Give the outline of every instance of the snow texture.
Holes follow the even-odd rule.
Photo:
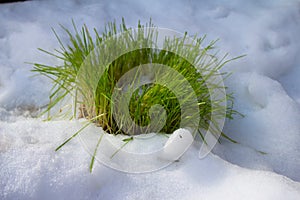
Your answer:
[[[227,199],[300,199],[300,56],[300,2],[295,0],[237,1],[211,1],[197,0],[181,1],[177,0],[155,1],[122,0],[118,1],[76,0],[39,0],[0,5],[0,199]],[[246,56],[225,66],[223,70],[234,73],[224,82],[229,92],[233,92],[235,97],[234,108],[246,116],[225,122],[224,132],[239,142],[234,144],[224,140],[214,148],[213,153],[201,160],[197,158],[200,145],[196,141],[178,161],[159,171],[143,174],[129,174],[116,171],[97,162],[92,174],[87,170],[91,157],[78,139],[73,140],[58,152],[53,151],[65,139],[82,127],[81,122],[60,120],[47,123],[35,118],[39,107],[46,105],[51,87],[50,81],[42,77],[32,77],[32,65],[25,62],[38,62],[59,65],[59,61],[37,51],[39,47],[52,51],[58,44],[51,30],[51,26],[61,35],[63,43],[68,43],[67,37],[59,27],[59,23],[71,29],[73,19],[78,26],[85,24],[89,27],[94,27],[101,32],[105,23],[112,20],[121,21],[121,17],[125,18],[129,26],[136,26],[139,19],[145,24],[151,17],[156,26],[174,29],[180,32],[186,31],[191,35],[197,34],[202,35],[207,34],[207,41],[219,38],[220,55],[229,52],[231,57],[242,55]],[[99,127],[89,127],[91,131],[99,131]],[[157,140],[154,144],[159,146],[161,141]]]

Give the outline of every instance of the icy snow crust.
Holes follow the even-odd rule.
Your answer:
[[[116,2],[106,1],[45,0],[8,4],[0,4],[0,150],[0,199],[221,199],[300,199],[300,56],[300,10],[300,4],[296,1],[216,1],[212,2],[202,1],[120,1]],[[195,142],[179,161],[159,171],[145,174],[127,174],[110,169],[97,162],[92,175],[88,170],[90,156],[77,138],[56,153],[53,150],[66,138],[76,132],[82,126],[81,122],[60,121],[46,122],[32,118],[37,108],[46,104],[51,86],[49,81],[41,77],[31,77],[31,66],[24,62],[38,62],[58,65],[58,61],[37,51],[38,46],[48,50],[57,48],[58,44],[50,28],[55,28],[58,33],[62,33],[59,23],[71,29],[71,18],[80,26],[84,23],[89,27],[95,27],[101,32],[105,23],[115,19],[119,22],[124,16],[129,26],[135,26],[138,19],[145,23],[151,16],[155,25],[191,34],[207,34],[207,42],[212,39],[220,38],[218,45],[221,49],[221,54],[229,51],[232,57],[247,54],[247,56],[226,66],[223,71],[235,72],[224,83],[235,96],[235,109],[244,114],[244,118],[239,117],[226,123],[224,131],[240,143],[235,144],[225,141],[215,147],[214,152],[202,160],[198,160],[199,143]],[[101,128],[90,126],[87,131],[102,131]],[[68,43],[67,38],[63,36],[63,42]]]

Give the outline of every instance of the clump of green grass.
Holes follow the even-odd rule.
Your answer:
[[[32,71],[48,77],[53,81],[53,85],[48,106],[44,113],[49,113],[48,118],[49,119],[56,115],[49,112],[66,98],[71,96],[75,100],[74,113],[73,117],[88,119],[90,122],[102,127],[105,131],[111,134],[125,134],[132,135],[144,133],[142,130],[137,130],[133,128],[126,131],[120,127],[124,124],[118,124],[114,118],[113,114],[113,105],[117,103],[113,101],[113,92],[118,82],[122,76],[137,66],[149,63],[159,63],[170,67],[175,70],[180,74],[188,81],[197,97],[197,105],[199,109],[195,116],[190,116],[186,113],[182,113],[181,106],[174,92],[167,87],[159,84],[145,84],[141,88],[131,91],[132,95],[129,104],[129,113],[132,120],[141,127],[145,127],[151,123],[151,118],[148,113],[151,107],[158,104],[162,106],[166,112],[166,122],[160,131],[169,134],[181,127],[182,115],[186,115],[191,118],[196,117],[202,118],[195,126],[201,137],[204,138],[204,134],[200,130],[207,130],[213,119],[211,114],[217,110],[222,110],[224,107],[223,103],[228,102],[225,113],[218,113],[231,119],[236,112],[232,107],[233,103],[233,99],[231,94],[226,94],[226,98],[216,101],[212,101],[206,81],[218,74],[218,70],[231,60],[226,60],[225,56],[219,61],[214,53],[212,54],[216,41],[212,41],[207,46],[202,47],[205,37],[193,37],[196,45],[186,45],[187,33],[181,38],[166,38],[163,43],[164,49],[159,49],[155,42],[159,33],[147,27],[154,27],[151,22],[144,27],[139,21],[137,33],[127,27],[123,19],[121,24],[118,28],[115,22],[109,23],[106,26],[103,33],[99,34],[96,29],[93,30],[94,34],[91,34],[89,29],[84,25],[79,31],[73,21],[74,32],[69,30],[63,26],[61,26],[69,38],[69,44],[65,45],[58,35],[53,29],[53,31],[60,45],[60,49],[55,49],[54,53],[41,49],[40,50],[63,61],[63,64],[59,66],[51,66],[43,64],[35,63]],[[88,85],[89,77],[82,82],[77,82],[79,73],[82,67],[87,67],[83,64],[92,53],[95,59],[91,61],[96,65],[101,65],[101,59],[105,59],[110,56],[110,52],[115,51],[119,48],[127,48],[133,45],[140,46],[141,48],[126,53],[120,56],[107,66],[102,66],[104,71],[94,90]],[[57,150],[80,132],[79,131],[57,148]],[[124,37],[116,37],[114,36],[126,32]],[[215,84],[215,90],[223,86]],[[192,97],[187,93],[185,101]],[[222,136],[234,142],[234,141],[222,133]],[[87,73],[96,73],[90,68]],[[178,55],[173,52],[180,52],[184,57]],[[102,45],[109,40],[114,42]],[[98,52],[94,50],[102,46]],[[72,112],[71,107],[66,111]],[[166,77],[159,78],[167,78],[168,74],[165,74]],[[142,48],[150,46],[152,48]],[[223,73],[224,77],[228,74]]]

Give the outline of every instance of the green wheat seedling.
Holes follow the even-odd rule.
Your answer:
[[[77,135],[86,127],[92,123],[102,127],[105,132],[112,134],[119,134],[134,135],[148,132],[129,125],[122,113],[112,109],[118,102],[113,101],[113,92],[122,76],[135,67],[150,63],[156,63],[168,66],[175,70],[188,81],[197,97],[197,104],[200,112],[192,115],[182,112],[180,103],[174,92],[164,85],[155,84],[144,84],[139,89],[134,89],[128,85],[126,90],[131,96],[128,108],[131,119],[142,128],[150,124],[151,118],[148,111],[155,105],[160,105],[164,108],[166,116],[161,133],[170,134],[180,127],[181,116],[184,115],[190,118],[201,117],[200,121],[195,126],[201,138],[204,138],[203,130],[207,130],[210,123],[217,124],[213,121],[212,113],[219,113],[220,117],[224,115],[231,120],[236,112],[233,108],[233,99],[231,94],[225,94],[225,99],[212,100],[206,83],[207,79],[213,79],[224,65],[234,59],[226,60],[226,55],[219,60],[214,52],[216,41],[212,41],[206,46],[202,47],[205,37],[194,36],[192,40],[196,41],[194,45],[187,45],[187,33],[182,37],[165,38],[163,42],[163,50],[157,47],[157,38],[159,33],[148,27],[155,27],[151,22],[143,26],[139,21],[137,31],[128,28],[123,19],[121,24],[118,28],[115,22],[108,23],[101,34],[94,28],[93,33],[84,25],[79,31],[73,21],[74,31],[69,30],[63,26],[61,26],[70,39],[68,45],[64,44],[57,33],[53,31],[60,45],[60,49],[55,49],[53,53],[42,49],[38,49],[62,61],[62,66],[51,66],[43,64],[35,63],[33,71],[50,78],[53,82],[49,104],[43,114],[48,113],[49,120],[61,113],[67,114],[73,113],[72,117],[88,119],[88,123],[56,149],[56,151]],[[109,59],[110,53],[118,49],[131,47],[133,45],[142,47],[122,55],[116,59],[107,66],[103,66],[104,71],[95,89],[91,88],[89,81],[92,73],[98,73],[93,70],[93,65],[100,65],[106,62],[100,59]],[[51,112],[66,99],[71,97],[75,101],[74,106],[59,109],[57,114]],[[148,73],[143,71],[141,76],[155,78],[167,79],[168,74],[151,74],[151,68]],[[84,76],[78,82],[78,74],[82,66],[88,68]],[[210,86],[210,90],[218,89],[223,86],[217,82]],[[182,102],[189,102],[191,95],[187,94],[183,96]],[[130,84],[137,84],[140,80],[136,78],[134,73]],[[172,83],[171,87],[180,89],[180,81]],[[97,148],[97,146],[89,168],[92,169]],[[87,58],[91,58],[91,53],[93,58],[89,60],[89,64],[82,65]],[[113,114],[118,115],[121,122],[117,123]],[[223,133],[223,137],[233,142],[236,142]],[[224,102],[228,103],[225,109],[226,113],[221,112],[224,108]],[[127,33],[120,37],[115,37],[120,33]],[[162,115],[159,110],[155,110],[157,115]],[[216,130],[212,130],[213,133],[219,131],[216,125]],[[229,75],[227,73],[223,73],[224,78]],[[180,52],[180,56],[172,52]],[[189,62],[196,63],[197,67]],[[152,48],[142,48],[146,46]],[[123,130],[126,125],[126,131]]]

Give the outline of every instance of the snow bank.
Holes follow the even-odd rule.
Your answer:
[[[235,80],[230,80],[230,87],[235,91],[237,99],[236,106],[238,110],[243,110],[245,117],[228,122],[224,131],[239,142],[242,149],[237,149],[231,144],[225,143],[216,148],[216,152],[224,158],[245,167],[252,167],[258,169],[265,168],[288,176],[296,180],[300,180],[299,174],[300,164],[300,147],[299,143],[300,139],[299,133],[300,129],[300,108],[298,103],[288,96],[281,84],[277,81],[267,77],[253,73],[239,73]],[[259,153],[259,151],[264,153]]]
[[[282,176],[269,172],[247,170],[231,164],[216,156],[210,155],[202,160],[198,160],[198,148],[194,146],[177,162],[167,168],[156,172],[137,175],[122,173],[98,164],[91,175],[88,170],[90,155],[83,149],[80,141],[76,138],[55,154],[54,150],[65,138],[80,128],[81,124],[77,122],[60,121],[43,123],[39,120],[29,119],[18,117],[15,122],[0,122],[0,141],[1,145],[0,168],[0,199],[60,199],[64,198],[73,199],[171,199],[273,199],[298,199],[300,192],[300,184]],[[95,127],[90,127],[90,131],[101,131]]]

